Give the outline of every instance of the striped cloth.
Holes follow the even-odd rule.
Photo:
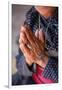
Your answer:
[[[45,17],[41,15],[40,18],[40,27],[43,28],[44,33],[48,32],[47,33],[48,38],[47,36],[46,38],[46,42],[47,48],[49,50],[54,50],[58,52],[58,17],[57,13],[58,11],[58,7],[57,9],[56,16],[47,18],[46,20]],[[55,57],[51,56],[53,57],[49,57],[49,60],[44,70],[43,75],[45,78],[53,80],[56,82],[58,82],[58,57],[59,56]],[[25,24],[30,27],[33,32],[35,32],[39,27],[39,15],[40,15],[36,10],[34,6],[27,12],[26,17],[26,19],[24,23]],[[49,27],[48,24],[50,21],[50,24]],[[48,25],[48,29],[47,28],[47,32],[46,29]]]

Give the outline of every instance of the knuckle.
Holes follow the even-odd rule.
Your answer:
[[[23,48],[24,44],[22,43],[21,42],[20,47]]]
[[[23,32],[20,33],[20,38],[23,37],[24,39],[25,36]]]
[[[21,26],[21,31],[26,31],[26,28],[23,26]]]

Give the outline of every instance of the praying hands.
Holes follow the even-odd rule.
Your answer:
[[[35,34],[32,32],[30,28],[25,25],[23,26],[21,26],[20,31],[19,44],[19,46],[21,50],[22,51],[24,56],[26,60],[26,62],[29,66],[33,64],[34,63],[39,65],[43,68],[45,68],[46,65],[48,61],[48,56],[45,51],[45,37],[43,32],[41,31],[43,30],[38,30],[40,31],[36,30]]]

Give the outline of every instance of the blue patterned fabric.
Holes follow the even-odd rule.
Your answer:
[[[50,22],[50,24],[47,31],[47,36],[49,37],[46,37],[46,43],[48,50],[54,50],[58,52],[58,15],[57,14],[58,10],[56,13],[56,16],[52,17],[50,17],[47,19],[45,19],[45,17],[41,15],[40,18],[40,27],[43,28],[44,33],[46,33],[46,29],[49,22]],[[49,60],[47,64],[43,73],[43,76],[49,79],[51,79],[55,81],[56,82],[58,82],[58,57],[49,57]],[[25,24],[29,26],[33,32],[35,32],[37,28],[38,30],[39,26],[39,16],[40,14],[36,11],[35,7],[33,7],[27,12],[26,17],[26,19],[24,23]]]
[[[53,57],[49,57],[49,59],[48,63],[45,68],[43,74],[44,77],[50,79],[55,80],[53,81],[58,82],[58,58]]]

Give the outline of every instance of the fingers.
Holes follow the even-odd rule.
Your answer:
[[[30,55],[31,55],[30,49],[23,43],[21,43],[20,46],[21,52],[22,50],[24,57],[25,55],[26,62],[28,65],[32,65],[33,61],[34,60],[32,60]]]
[[[25,33],[28,40],[30,44],[31,44],[34,48],[35,44],[34,36],[31,30],[24,26],[21,27],[21,31],[23,31]]]
[[[28,40],[25,34],[22,30],[24,30],[26,29],[21,27],[20,34],[19,42],[19,46],[21,50],[25,56],[29,53],[30,55],[30,50],[27,45],[28,44]]]
[[[25,43],[23,44],[28,44],[28,41],[25,34],[22,32],[20,32],[19,44],[20,42],[21,44],[21,40]]]
[[[40,46],[40,47],[44,47],[44,38],[43,31],[41,29],[39,32],[38,28],[35,33],[36,38],[37,36],[37,41]]]
[[[26,61],[29,65],[31,65],[33,61],[30,61],[30,56],[31,52],[29,47],[28,46],[28,41],[26,36],[25,33],[20,30],[20,35],[19,42],[19,46],[22,52],[25,57]]]
[[[23,42],[20,44],[20,48],[23,53],[25,57],[29,54],[30,56],[30,50],[27,46],[27,44],[26,46]]]
[[[44,34],[41,28],[39,32],[38,28],[35,33],[35,35],[38,39],[42,41],[43,44],[44,42]]]
[[[41,43],[44,42],[44,38],[43,38],[43,35],[42,32],[37,30],[37,32],[35,34],[38,38],[37,39],[29,28],[23,26],[21,27],[21,34],[20,34],[20,37],[23,40],[19,42],[22,42],[22,41],[27,45],[27,42],[28,44],[35,53],[37,53],[38,51],[43,51],[44,50],[44,43]],[[29,47],[26,47],[30,49]],[[40,40],[38,38],[40,38]],[[24,32],[22,33],[22,32]],[[38,34],[40,34],[38,35]],[[28,42],[28,41],[30,41]],[[40,36],[39,35],[40,35]],[[37,52],[36,52],[37,51]]]

